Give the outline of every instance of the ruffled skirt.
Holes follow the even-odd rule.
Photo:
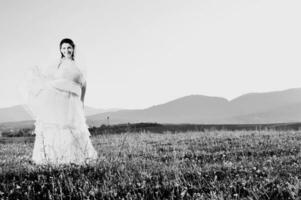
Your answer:
[[[31,94],[27,104],[30,112],[36,120],[35,125],[35,130],[34,132],[36,136],[34,146],[32,160],[38,164],[67,164],[71,163],[78,164],[83,164],[93,162],[97,159],[97,154],[91,142],[90,135],[85,119],[83,105],[78,94],[65,90],[61,90],[54,87],[48,83],[39,83],[41,84],[39,89],[35,89],[35,92]]]

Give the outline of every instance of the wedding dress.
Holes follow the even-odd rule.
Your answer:
[[[83,104],[80,99],[81,95],[81,87],[85,82],[85,77],[75,61],[66,59],[61,61],[59,64],[49,67],[43,70],[37,67],[31,70],[28,88],[28,109],[35,119],[35,128],[34,132],[36,136],[34,146],[32,158],[35,163],[40,164],[66,164],[71,163],[80,164],[84,164],[91,161],[95,161],[97,154],[90,140],[90,134],[85,119]]]

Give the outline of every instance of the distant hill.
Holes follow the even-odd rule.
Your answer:
[[[86,116],[93,115],[106,112],[113,112],[115,111],[122,110],[117,108],[105,109],[100,109],[87,106],[85,106],[85,114]]]
[[[296,104],[291,104],[277,107],[269,110],[255,113],[248,114],[236,116],[232,118],[228,119],[229,123],[243,123],[241,124],[247,123],[251,123],[255,124],[262,123],[290,123],[301,122],[301,103],[294,103]]]
[[[33,120],[32,116],[30,115],[25,106],[21,105],[15,105],[17,106],[13,106],[5,108],[0,108],[0,123],[12,122],[12,123],[16,122],[20,122],[29,121]],[[92,107],[86,106],[85,107],[85,114],[86,116],[93,115],[105,112],[111,112],[119,110],[120,109],[97,109]]]
[[[28,120],[30,121],[25,121],[9,122],[4,122],[0,124],[0,132],[10,130],[22,129],[29,128],[33,128],[34,126],[34,121],[32,120]],[[1,137],[1,133],[0,135]]]
[[[261,93],[251,93],[243,95],[230,101],[224,98],[218,97],[212,97],[201,95],[192,95],[183,97],[158,105],[143,109],[129,110],[124,110],[114,109],[106,110],[89,107],[85,107],[85,111],[87,118],[87,123],[91,126],[98,126],[102,124],[138,123],[143,122],[169,123],[214,124],[236,124],[269,123],[278,123],[301,122],[301,88],[297,88],[287,90]],[[11,122],[5,124],[13,124],[16,122],[28,123],[31,119],[30,115],[26,112],[23,106],[18,105],[12,107],[0,109],[0,124],[7,122]]]
[[[244,95],[232,100],[230,103],[230,110],[232,110],[233,111],[235,115],[242,115],[254,113],[267,112],[274,109],[280,108],[280,107],[292,105],[297,103],[301,103],[301,88],[296,88],[294,89],[290,89],[282,91],[269,92],[263,93],[251,93]]]
[[[241,96],[230,101],[219,97],[211,97],[200,95],[192,95],[184,97],[162,104],[139,110],[124,110],[113,112],[104,113],[88,116],[88,121],[98,125],[105,123],[108,123],[107,117],[109,117],[109,123],[113,124],[130,122],[131,123],[147,122],[168,123],[184,123],[211,124],[248,123],[246,124],[255,123],[296,122],[301,122],[301,88],[262,93],[252,93]]]
[[[1,108],[0,111],[0,123],[5,122],[10,122],[23,121],[32,120],[31,116],[29,114],[25,109],[24,106],[20,105],[15,105],[17,106],[14,106],[6,108]]]
[[[159,105],[153,106],[149,108],[138,110],[123,110],[115,112],[103,113],[89,116],[88,121],[98,122],[100,124],[107,123],[107,118],[109,115],[110,123],[116,124],[117,123],[124,123],[131,122],[129,123],[140,122],[147,122],[170,123],[183,123],[195,121],[197,118],[200,121],[210,119],[214,120],[216,116],[225,117],[227,112],[224,108],[228,101],[223,98],[203,96],[204,95],[193,95],[184,97]]]

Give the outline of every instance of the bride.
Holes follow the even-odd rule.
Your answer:
[[[86,80],[82,68],[80,68],[75,60],[75,44],[71,39],[65,38],[60,43],[60,48],[61,58],[58,64],[44,69],[37,67],[31,70],[31,80],[28,89],[28,107],[35,120],[35,128],[34,132],[36,136],[34,146],[32,159],[37,164],[69,164],[67,163],[84,164],[97,158],[97,153],[92,145],[90,138],[90,134],[87,127],[84,114],[84,102],[86,87]]]

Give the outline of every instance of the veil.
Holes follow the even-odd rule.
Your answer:
[[[25,110],[34,118],[32,111],[32,103],[37,95],[46,87],[48,81],[53,79],[57,69],[61,63],[61,58],[58,59],[51,63],[52,64],[36,65],[30,66],[25,69],[23,78],[19,82],[17,86],[18,94],[20,100]],[[78,46],[76,46],[74,54],[74,60],[76,64],[82,75],[82,81],[81,79],[82,84],[86,84],[87,75],[87,71],[86,58]]]
[[[23,77],[19,82],[17,86],[17,90],[19,99],[21,102],[23,107],[27,112],[33,119],[35,117],[32,111],[32,103],[35,98],[41,91],[45,86],[46,88],[46,84],[49,80],[53,79],[54,75],[56,69],[59,64],[59,61],[54,62],[54,63],[46,65],[37,65],[29,66],[25,68]]]

